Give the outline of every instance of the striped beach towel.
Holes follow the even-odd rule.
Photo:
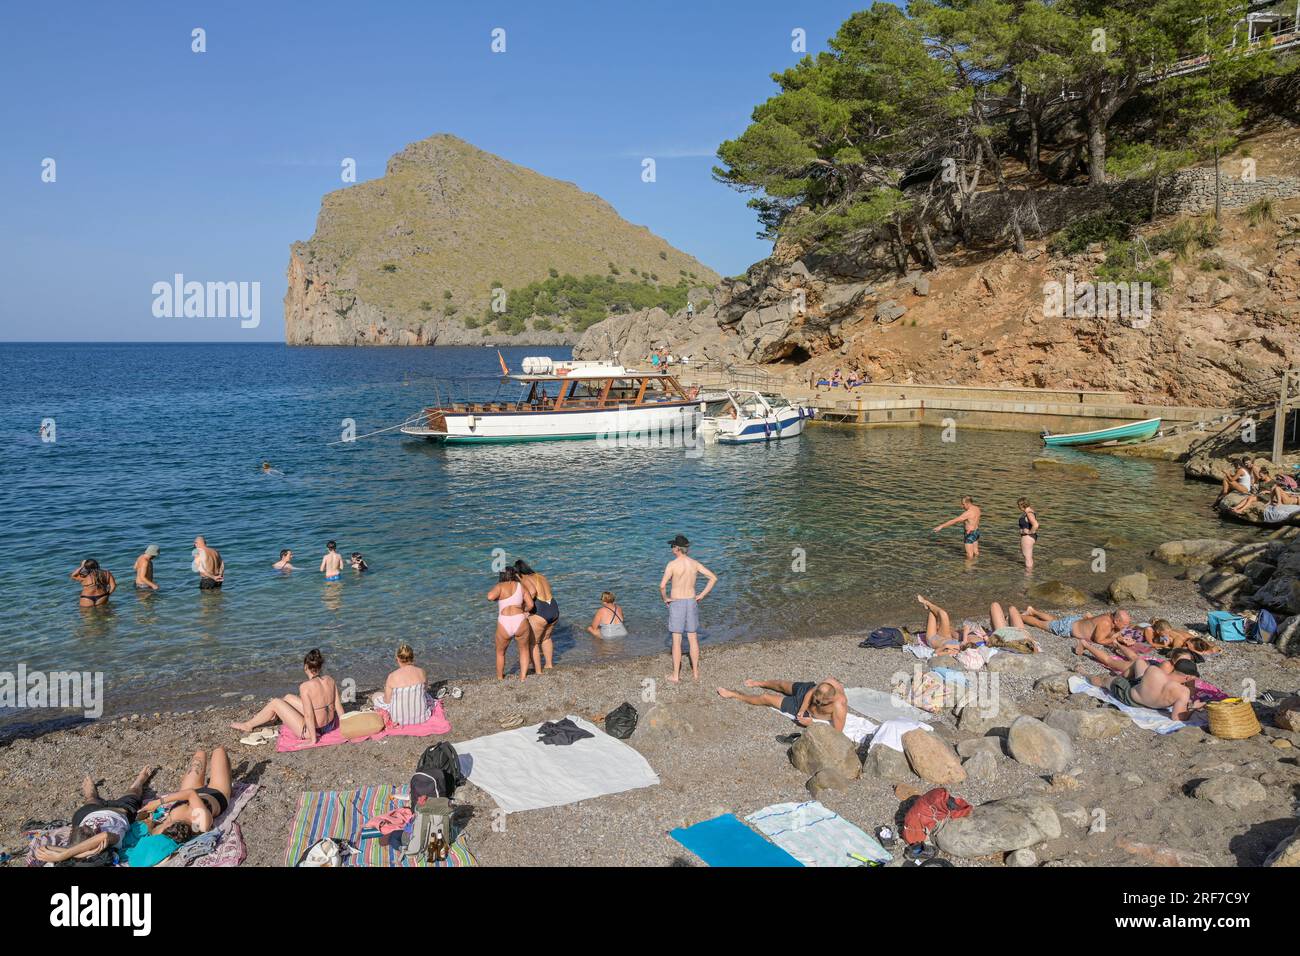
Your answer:
[[[477,862],[459,837],[453,845],[446,861],[423,864],[405,857],[396,835],[361,839],[360,833],[368,820],[406,804],[408,786],[377,785],[350,791],[302,792],[291,831],[285,858],[285,866],[294,867],[312,845],[324,838],[345,839],[361,852],[347,857],[344,865],[364,867],[456,866],[476,866]]]

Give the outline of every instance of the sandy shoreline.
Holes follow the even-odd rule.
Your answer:
[[[459,792],[467,844],[482,865],[699,865],[698,861],[666,835],[668,830],[730,811],[742,816],[772,803],[808,799],[805,775],[791,766],[782,738],[796,728],[774,712],[721,700],[716,686],[738,687],[748,677],[811,680],[834,674],[847,685],[887,689],[892,673],[911,670],[912,659],[901,650],[860,650],[856,634],[728,644],[704,649],[702,682],[670,685],[667,655],[561,667],[539,678],[464,681],[465,698],[445,703],[454,730],[445,738],[396,738],[288,754],[242,744],[227,724],[248,714],[242,701],[187,715],[97,721],[0,745],[0,773],[7,782],[0,804],[0,840],[10,853],[21,847],[21,825],[29,819],[67,818],[76,807],[83,774],[102,780],[103,793],[121,788],[146,762],[162,765],[153,789],[174,788],[193,750],[226,744],[239,779],[259,782],[262,789],[239,819],[250,851],[245,865],[282,866],[294,809],[301,791],[405,783],[424,747],[438,739],[463,740],[498,731],[503,718],[517,712],[527,724],[572,713],[596,720],[624,701],[632,702],[644,718],[630,741],[661,777],[661,785],[562,807],[510,815],[502,833],[491,830],[492,799],[472,785]],[[1104,810],[1108,827],[1097,834],[1063,821],[1063,836],[1035,849],[1040,860],[1061,865],[1122,865],[1150,863],[1133,844],[1164,845],[1215,865],[1258,865],[1277,843],[1296,829],[1295,798],[1300,789],[1300,736],[1274,730],[1246,741],[1222,741],[1196,729],[1161,737],[1130,725],[1115,739],[1076,741],[1078,775],[1050,782],[1029,767],[1002,756],[993,779],[952,788],[973,804],[1032,791],[1072,816]],[[1249,677],[1260,691],[1287,695],[1300,683],[1300,660],[1284,658],[1269,646],[1235,644],[1203,668],[1205,678],[1234,691]],[[865,830],[893,822],[900,803],[892,784],[868,770],[845,791],[826,792],[821,801]],[[1253,776],[1264,784],[1268,798],[1237,811],[1191,796],[1189,786],[1213,773]],[[1158,580],[1142,617],[1164,616],[1182,624],[1205,621],[1206,602],[1172,576]],[[1093,707],[1091,700],[1055,697],[1023,678],[1003,677],[1002,688],[1025,713],[1042,718],[1050,708]],[[653,695],[674,717],[668,731],[646,726],[645,679],[654,680]],[[1101,668],[1074,659],[1064,641],[1036,632],[1048,653],[1086,674]],[[947,713],[935,717],[936,732],[953,742],[969,736]],[[955,613],[977,616],[974,608],[953,608]]]

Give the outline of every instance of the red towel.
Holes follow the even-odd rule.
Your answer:
[[[387,714],[384,714],[385,726],[383,730],[368,736],[356,738],[350,741],[342,735],[341,730],[337,728],[318,738],[316,744],[310,744],[296,735],[285,725],[281,725],[276,745],[277,752],[290,752],[345,743],[379,739],[389,736],[403,736],[422,737],[450,733],[451,726],[445,715],[442,702],[440,699],[435,704],[430,718],[422,724],[401,726],[393,724]]]
[[[969,815],[972,810],[971,805],[959,797],[951,797],[945,788],[935,788],[916,799],[904,817],[903,837],[909,846],[925,842],[934,828],[947,818],[959,818]]]

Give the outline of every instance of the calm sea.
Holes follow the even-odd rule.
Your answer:
[[[670,536],[684,532],[694,543],[693,554],[722,577],[715,597],[701,605],[705,643],[848,630],[915,617],[914,594],[925,591],[960,614],[983,614],[990,599],[1019,600],[1029,583],[1019,562],[1015,499],[1028,494],[1043,523],[1037,579],[1062,578],[1096,590],[1092,549],[1113,538],[1129,556],[1169,538],[1218,534],[1201,486],[1187,486],[1177,465],[1091,455],[1100,480],[1078,481],[1028,467],[1042,447],[1035,436],[965,431],[947,444],[938,429],[812,429],[802,437],[768,446],[709,447],[700,458],[665,449],[604,450],[589,442],[442,448],[392,432],[336,445],[350,419],[358,435],[397,423],[433,399],[437,388],[489,398],[501,388],[496,350],[487,348],[328,349],[259,345],[58,345],[2,344],[0,587],[0,668],[103,671],[108,687],[107,713],[201,706],[233,693],[282,693],[297,684],[304,651],[319,645],[333,674],[380,682],[398,642],[410,642],[432,675],[455,677],[491,672],[495,607],[486,601],[495,556],[522,557],[550,576],[562,607],[557,663],[658,652],[667,642],[657,588]],[[962,493],[972,493],[985,508],[984,556],[975,570],[965,568],[956,529],[934,536],[929,528],[954,514]],[[108,609],[80,611],[69,573],[87,556],[116,573],[120,586]],[[196,533],[221,551],[228,565],[224,591],[200,594],[189,563]],[[604,589],[614,590],[627,612],[630,637],[596,642],[584,631]],[[334,538],[343,552],[363,551],[373,570],[327,586],[316,571],[326,540]],[[159,545],[156,595],[133,590],[131,564],[150,542]],[[271,569],[281,548],[292,548],[301,570],[286,576]],[[504,350],[513,369],[525,354],[568,354],[532,348]],[[55,442],[41,440],[41,422],[55,422]],[[261,461],[270,461],[283,476],[261,475]],[[1124,559],[1111,547],[1112,574]]]

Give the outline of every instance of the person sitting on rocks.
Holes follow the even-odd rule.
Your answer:
[[[1045,630],[1059,637],[1070,637],[1080,640],[1089,640],[1102,645],[1112,646],[1133,644],[1134,640],[1121,632],[1131,624],[1131,616],[1122,609],[1107,613],[1092,615],[1069,615],[1058,618],[1028,606],[1023,613],[1023,621],[1030,626]]]
[[[1186,720],[1196,711],[1204,706],[1203,702],[1192,700],[1192,692],[1198,676],[1198,668],[1192,660],[1180,657],[1169,672],[1142,659],[1135,660],[1124,674],[1091,677],[1090,682],[1106,691],[1122,704],[1159,710],[1168,708],[1174,720]]]
[[[746,694],[719,687],[716,691],[721,698],[735,700],[755,706],[774,707],[789,716],[802,726],[807,727],[817,720],[823,720],[834,726],[837,731],[844,732],[848,709],[848,704],[843,685],[837,679],[829,677],[819,683],[772,680],[762,681],[751,679],[744,681],[744,687],[762,689],[762,693]]]

